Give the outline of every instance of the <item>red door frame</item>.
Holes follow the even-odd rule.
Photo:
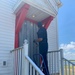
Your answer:
[[[15,47],[16,49],[19,45],[19,32],[22,26],[22,24],[24,21],[28,12],[30,6],[27,4],[25,4],[18,12],[16,15],[16,20],[15,33]],[[17,72],[18,67],[17,64],[18,66],[17,62],[18,64],[18,59],[17,52],[15,52],[15,75],[18,75],[18,70]]]
[[[19,32],[21,28],[24,21],[27,20],[28,20],[34,23],[38,23],[37,22],[30,19],[26,18],[26,16],[30,7],[30,5],[26,4],[24,5],[23,6],[17,13],[16,16],[16,20],[15,33],[15,48],[19,47]],[[43,26],[47,29],[53,19],[53,17],[51,16],[47,18],[42,21],[45,26]]]
[[[23,23],[25,20],[28,20],[34,23],[38,23],[36,21],[26,18],[26,16],[30,7],[28,4],[26,4],[17,12],[16,16],[16,20],[15,33],[15,48],[19,47],[19,33]],[[51,16],[47,18],[42,21],[42,23],[43,23],[45,28],[47,29],[53,19],[53,17]],[[15,54],[16,61],[15,59],[15,75],[17,75],[18,71],[17,73],[17,61],[18,63],[17,51]]]
[[[19,32],[22,26],[22,24],[24,21],[28,12],[30,6],[27,4],[26,3],[16,15],[16,21],[15,34],[15,47],[16,49],[19,45]]]

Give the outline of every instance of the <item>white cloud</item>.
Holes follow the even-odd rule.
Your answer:
[[[61,44],[59,48],[64,50],[64,57],[68,59],[74,59],[75,61],[75,42],[71,42],[68,44]]]
[[[61,48],[65,50],[75,50],[75,42],[71,42],[68,44],[61,44],[59,48],[61,49]]]

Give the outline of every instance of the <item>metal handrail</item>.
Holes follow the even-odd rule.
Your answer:
[[[40,58],[39,61],[40,59],[40,63],[39,67],[41,70],[41,72],[44,68],[45,69],[47,74],[49,74],[47,70],[46,64],[42,55],[38,53],[33,55],[34,62],[36,63],[37,61],[35,60],[36,58],[34,57],[38,56]],[[37,65],[38,64],[36,64],[36,65]]]

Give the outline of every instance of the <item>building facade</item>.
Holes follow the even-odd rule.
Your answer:
[[[13,75],[13,69],[12,71],[13,65],[12,61],[11,57],[12,58],[10,53],[10,49],[11,50],[20,46],[19,44],[16,44],[20,42],[20,41],[16,40],[20,38],[19,37],[18,35],[18,38],[15,37],[17,37],[17,33],[18,31],[20,36],[20,31],[21,33],[20,29],[21,29],[24,22],[26,21],[30,21],[32,23],[30,23],[31,25],[35,24],[40,21],[42,21],[44,23],[43,21],[47,22],[44,24],[46,24],[45,27],[47,30],[48,35],[49,51],[56,50],[58,49],[58,35],[57,16],[58,10],[61,4],[60,0],[0,0],[0,75]],[[28,10],[23,10],[23,6],[26,9]],[[25,39],[21,40],[22,41],[24,40]],[[27,6],[24,5],[26,4]],[[20,25],[18,26],[15,25]],[[22,43],[21,46],[23,43],[23,41]]]

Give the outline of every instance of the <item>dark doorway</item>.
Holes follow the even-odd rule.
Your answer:
[[[28,40],[29,48],[29,55],[32,60],[33,60],[33,54],[39,53],[39,50],[35,43],[32,42],[34,41],[32,40],[37,39],[37,33],[38,29],[37,25],[32,23],[33,22],[27,21],[26,20],[23,24],[21,29],[19,33],[19,47],[22,46],[23,46],[25,38],[26,39]]]

